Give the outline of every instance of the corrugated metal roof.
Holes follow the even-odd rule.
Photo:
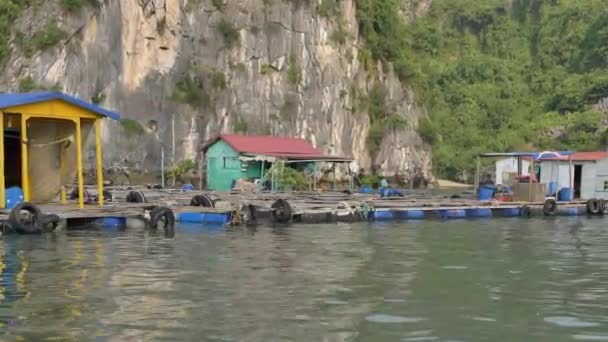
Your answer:
[[[349,161],[353,158],[330,156],[324,155],[323,152],[313,147],[311,143],[304,139],[288,137],[268,136],[253,136],[230,134],[224,134],[214,139],[204,147],[204,150],[220,139],[224,141],[236,151],[242,154],[255,154],[292,159],[311,160]]]
[[[545,151],[543,152],[509,152],[483,153],[478,156],[483,157],[530,157],[536,159],[544,155],[551,154],[555,155],[556,154],[564,156],[570,155],[574,152],[568,151]]]
[[[566,161],[570,160],[575,161],[597,161],[608,157],[608,152],[602,151],[594,151],[592,152],[575,152],[568,156],[556,157],[546,158],[542,158],[542,160],[557,160]]]
[[[92,112],[98,115],[116,120],[120,119],[120,115],[114,112],[102,108],[96,105],[68,95],[58,92],[33,92],[31,93],[10,93],[0,94],[0,109],[3,109],[17,106],[43,102],[55,100],[61,100]]]

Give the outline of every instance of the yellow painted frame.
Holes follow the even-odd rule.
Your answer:
[[[21,139],[22,147],[21,152],[22,174],[22,185],[25,201],[30,201],[31,195],[29,172],[28,157],[27,121],[31,118],[54,119],[59,119],[71,121],[75,123],[76,129],[78,194],[78,204],[80,208],[84,208],[84,191],[82,143],[81,119],[88,119],[92,120],[95,127],[96,165],[97,181],[99,205],[104,205],[103,190],[103,174],[101,136],[101,117],[94,113],[72,104],[59,100],[52,100],[43,102],[23,105],[6,108],[0,112],[0,208],[6,208],[5,187],[4,132],[4,113],[21,113]],[[64,200],[62,193],[62,203]]]

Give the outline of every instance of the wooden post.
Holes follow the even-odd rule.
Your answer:
[[[531,159],[529,167],[529,200],[531,203],[532,199],[532,177],[534,170],[534,159]]]
[[[570,189],[569,201],[572,202],[574,198],[574,193],[573,182],[572,171],[573,167],[572,158],[570,154],[569,156],[569,191]]]
[[[27,203],[31,198],[30,190],[29,169],[28,150],[27,127],[27,121],[29,118],[29,116],[22,113],[21,118],[21,140],[22,146],[21,150],[22,164],[22,186],[24,195],[24,199]]]
[[[314,162],[313,177],[313,191],[316,191],[317,189],[317,177],[316,179],[317,171],[317,162]]]
[[[94,123],[95,125],[96,152],[96,170],[97,176],[98,198],[98,202],[100,206],[104,206],[103,183],[103,161],[102,156],[101,133],[101,119],[96,119]]]
[[[78,199],[79,207],[84,209],[84,187],[82,157],[82,144],[81,129],[81,125],[80,118],[74,119],[76,127],[76,138],[77,160],[77,169],[78,191]]]
[[[165,160],[164,162],[165,156],[164,145],[161,145],[161,163],[160,167],[161,171],[161,186],[164,190],[165,186],[165,168],[164,170]]]
[[[6,208],[6,204],[5,181],[5,170],[4,147],[4,113],[0,111],[0,134],[1,132],[0,139],[0,208]]]
[[[333,179],[332,190],[335,191],[336,191],[336,164],[334,161],[333,166]]]
[[[480,182],[480,158],[481,157],[477,156],[476,167],[476,169],[474,189],[475,194],[477,194],[479,190]]]

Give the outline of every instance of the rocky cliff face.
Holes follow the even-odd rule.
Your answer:
[[[59,18],[58,27],[67,33],[64,39],[53,47],[27,57],[16,43],[12,43],[13,53],[5,65],[2,80],[5,90],[17,90],[21,81],[27,77],[44,84],[59,84],[64,91],[97,102],[148,128],[142,131],[136,122],[106,123],[104,128],[105,162],[135,163],[150,172],[158,169],[161,147],[164,142],[169,158],[172,138],[172,118],[174,118],[177,160],[195,158],[200,143],[221,132],[235,132],[297,136],[308,139],[319,148],[331,154],[354,156],[367,171],[375,167],[384,175],[399,175],[407,179],[416,176],[431,180],[430,149],[416,133],[417,121],[424,113],[415,105],[414,94],[395,77],[390,67],[361,58],[360,47],[366,43],[359,36],[354,0],[317,1],[275,0],[100,0],[74,12],[67,12],[57,3],[50,0],[26,10],[15,24],[14,32],[38,32],[54,18]],[[386,127],[380,144],[371,151],[366,141],[369,131],[368,94],[373,87],[383,88],[385,106],[400,118],[398,127]],[[410,19],[425,13],[431,1],[403,0],[403,16]]]

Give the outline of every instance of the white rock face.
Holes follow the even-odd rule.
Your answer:
[[[50,84],[59,83],[65,92],[90,100],[95,97],[101,104],[143,124],[155,119],[159,128],[157,134],[129,135],[116,122],[104,126],[105,156],[106,161],[127,161],[141,166],[148,172],[158,171],[161,143],[171,146],[171,117],[175,117],[176,160],[196,155],[197,146],[218,133],[239,131],[248,133],[296,136],[308,139],[320,149],[329,153],[355,157],[364,170],[376,169],[383,175],[432,180],[430,149],[416,132],[418,121],[424,114],[415,104],[413,92],[395,77],[390,66],[379,66],[368,72],[357,57],[364,40],[359,36],[354,0],[340,0],[340,19],[322,17],[317,13],[315,0],[303,6],[287,0],[228,0],[219,11],[209,0],[100,0],[99,9],[87,8],[76,14],[63,13],[58,5],[47,2],[40,8],[26,10],[17,23],[17,31],[30,32],[53,18],[60,18],[59,25],[70,37],[52,49],[25,58],[16,46],[2,77],[5,90],[16,90],[21,79],[30,75],[36,81]],[[387,89],[387,105],[406,120],[406,127],[396,131],[388,130],[378,152],[371,156],[366,146],[366,139],[370,125],[366,107],[360,101],[378,81]],[[194,106],[171,101],[178,82],[188,78],[201,85],[197,92],[202,104]],[[413,20],[427,11],[431,1],[404,0],[402,10],[405,20]],[[335,32],[340,29],[347,34],[342,43],[336,42]],[[232,45],[228,43],[232,34],[236,37]]]

